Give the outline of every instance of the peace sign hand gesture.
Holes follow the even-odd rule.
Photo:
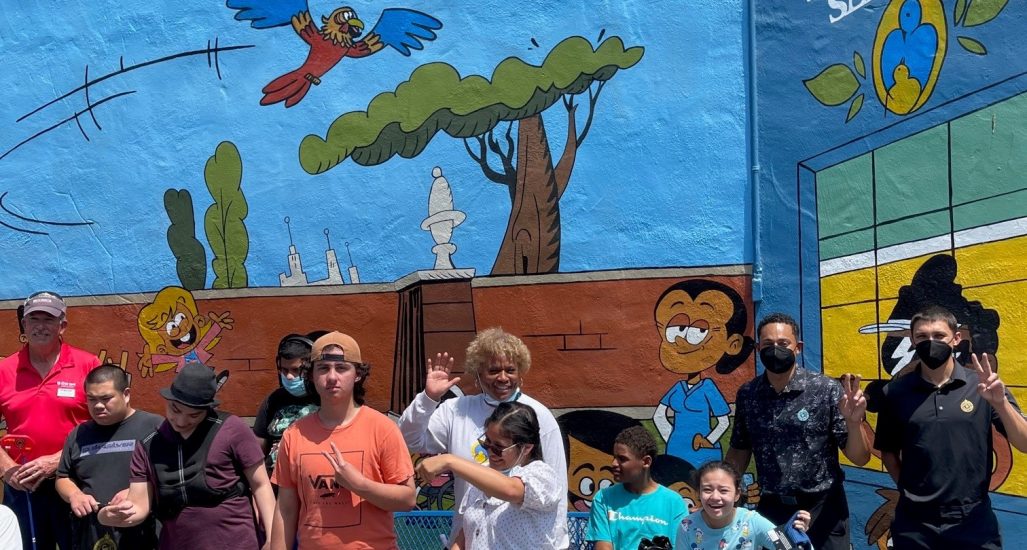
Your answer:
[[[978,376],[978,391],[988,403],[997,408],[1002,405],[1006,399],[1004,383],[1000,380],[996,372],[993,371],[987,353],[978,354],[971,354],[972,362]]]
[[[864,394],[860,386],[861,376],[847,373],[841,376],[841,382],[843,393],[838,405],[842,415],[847,422],[860,423],[864,420],[867,404]]]
[[[342,455],[334,442],[330,442],[330,446],[333,452],[322,451],[322,455],[328,460],[334,472],[334,481],[344,488],[352,492],[358,492],[363,483],[367,479],[358,468],[348,463]]]
[[[427,377],[424,391],[427,397],[437,402],[444,396],[449,389],[460,381],[460,377],[450,379],[450,373],[454,364],[454,358],[450,357],[448,353],[438,353],[434,364],[430,358],[427,361]]]

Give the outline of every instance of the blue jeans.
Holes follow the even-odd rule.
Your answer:
[[[5,484],[3,501],[17,516],[22,534],[24,550],[33,550],[31,539],[34,530],[37,550],[54,550],[58,544],[62,550],[72,550],[70,507],[56,492],[54,480],[46,480],[32,493],[17,490]],[[32,525],[29,518],[29,499],[31,499]]]

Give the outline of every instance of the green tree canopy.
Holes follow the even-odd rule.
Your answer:
[[[324,139],[315,135],[305,137],[300,146],[300,161],[303,169],[312,174],[324,172],[348,158],[364,166],[380,164],[397,154],[405,158],[415,158],[440,130],[455,138],[470,138],[491,132],[501,121],[517,121],[540,114],[566,95],[585,93],[594,82],[603,82],[613,77],[618,70],[631,67],[641,59],[644,49],[640,47],[625,48],[620,37],[610,37],[594,49],[588,40],[578,36],[565,39],[552,49],[540,66],[531,65],[515,57],[507,58],[496,67],[490,80],[477,74],[461,78],[456,69],[446,63],[430,63],[419,67],[393,91],[380,94],[371,101],[366,110],[343,114],[332,123]]]

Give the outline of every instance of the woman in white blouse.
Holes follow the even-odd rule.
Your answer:
[[[457,508],[461,526],[452,539],[450,548],[456,550],[522,550],[527,548],[545,550],[558,549],[561,523],[567,512],[561,506],[565,492],[557,481],[558,475],[543,459],[537,415],[530,406],[514,402],[499,404],[485,422],[485,432],[479,442],[488,454],[488,467],[448,453],[424,459],[416,469],[423,481],[429,481],[448,470],[471,485]]]
[[[400,417],[399,427],[411,452],[426,454],[448,453],[485,465],[489,458],[478,441],[483,437],[485,421],[501,402],[515,402],[531,406],[538,418],[540,446],[546,463],[558,474],[557,482],[561,487],[562,508],[566,511],[567,481],[566,455],[559,426],[554,416],[543,404],[522,392],[522,384],[531,367],[531,355],[526,345],[517,337],[499,328],[490,328],[480,332],[467,348],[463,376],[472,378],[481,391],[477,394],[443,400],[445,395],[462,379],[451,375],[455,360],[447,354],[437,354],[434,362],[428,358],[425,389],[417,395]],[[558,530],[558,549],[567,548],[569,544],[566,517],[562,517]],[[456,478],[454,502],[462,502],[468,486],[464,479]],[[450,535],[451,540],[460,528],[461,517],[456,515]]]

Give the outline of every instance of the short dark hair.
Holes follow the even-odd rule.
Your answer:
[[[626,446],[634,454],[640,459],[648,456],[655,459],[658,451],[656,442],[652,435],[647,429],[642,426],[632,426],[621,431],[615,438],[615,444],[621,444]]]
[[[308,358],[314,342],[302,334],[291,333],[283,337],[279,343],[276,357],[276,361],[282,359],[290,360],[300,358]]]
[[[540,439],[540,429],[536,413],[530,406],[515,402],[504,402],[499,405],[485,421],[485,428],[493,424],[498,424],[499,429],[512,440],[515,445],[533,444],[532,452],[528,455],[531,461],[543,460],[542,446]]]
[[[704,475],[715,470],[721,470],[729,474],[733,479],[736,490],[741,491],[741,485],[742,477],[740,472],[730,463],[722,461],[711,461],[702,465],[696,472],[693,488],[700,489],[701,485],[701,480]]]
[[[789,315],[781,312],[774,312],[765,316],[758,324],[756,334],[757,341],[761,339],[760,333],[765,326],[771,324],[784,324],[791,327],[796,340],[801,340],[799,326],[795,319]]]
[[[129,386],[129,377],[126,371],[116,364],[110,363],[104,363],[92,369],[88,374],[85,380],[85,385],[101,384],[109,381],[113,383],[115,389],[120,393],[124,393]]]
[[[958,323],[956,317],[949,310],[937,305],[933,305],[925,308],[916,313],[912,318],[910,322],[910,332],[912,333],[917,323],[922,322],[929,322],[944,321],[954,334],[958,328]]]

